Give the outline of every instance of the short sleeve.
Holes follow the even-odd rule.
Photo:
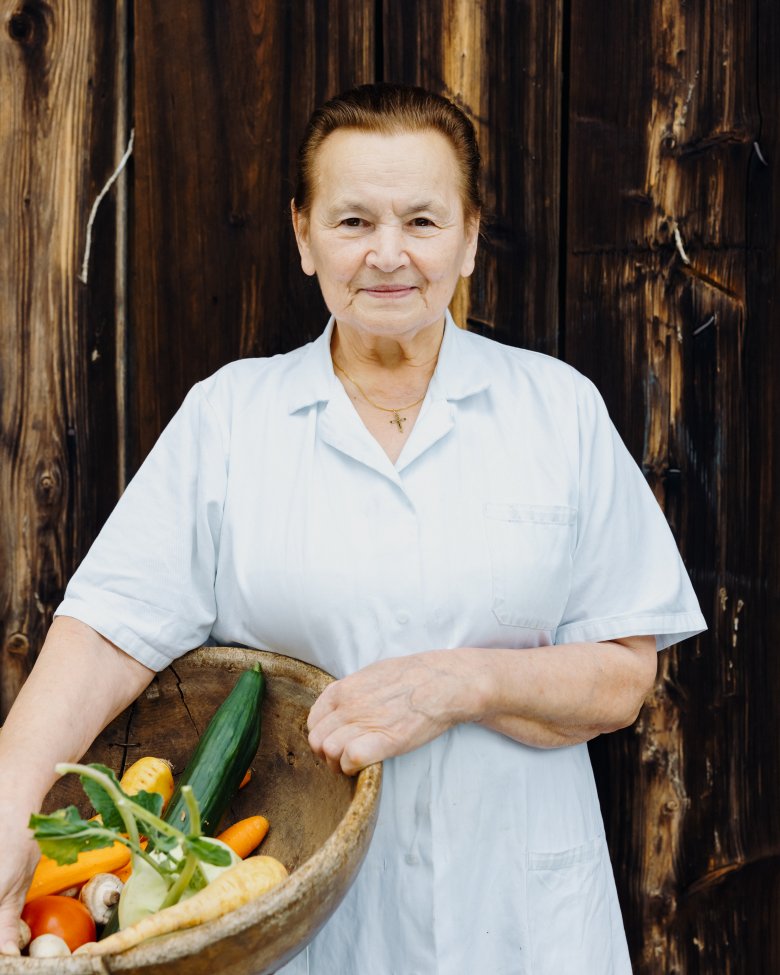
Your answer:
[[[175,658],[206,641],[216,616],[215,579],[222,516],[227,479],[227,460],[224,431],[200,384],[193,388],[132,480],[70,582],[55,615],[67,615],[81,620],[151,669],[162,670]]]
[[[655,635],[658,651],[707,629],[705,621],[667,521],[638,466],[631,457],[610,420],[604,402],[592,383],[581,378],[578,394],[579,434],[579,502],[571,584],[566,608],[556,632],[555,642],[600,641],[635,635]]]

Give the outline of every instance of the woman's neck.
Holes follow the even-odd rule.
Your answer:
[[[435,368],[444,332],[444,321],[425,327],[410,336],[386,336],[374,334],[336,322],[331,341],[331,353],[334,363],[347,374],[370,379],[379,383],[398,380],[406,384],[412,381],[429,381]]]

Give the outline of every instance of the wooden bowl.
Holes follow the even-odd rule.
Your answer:
[[[381,784],[381,765],[370,766],[354,778],[332,772],[312,754],[307,742],[306,719],[311,704],[332,678],[315,667],[278,654],[235,648],[202,648],[185,655],[158,676],[142,696],[101,734],[82,761],[100,761],[119,772],[142,755],[154,755],[172,760],[175,774],[182,771],[212,713],[230,691],[239,673],[259,660],[267,681],[260,742],[249,784],[239,792],[221,827],[253,813],[266,816],[272,825],[259,851],[281,859],[292,875],[264,896],[215,921],[150,941],[117,955],[47,959],[0,957],[0,975],[81,975],[112,972],[165,975],[271,975],[300,951],[316,934],[346,894],[365,855],[375,825]],[[44,804],[48,811],[74,802],[85,814],[90,810],[75,775],[59,780]]]

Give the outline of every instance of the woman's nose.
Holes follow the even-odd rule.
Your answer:
[[[405,239],[402,227],[378,225],[373,233],[366,259],[368,265],[384,272],[390,272],[400,267],[408,266],[409,259],[405,249]]]

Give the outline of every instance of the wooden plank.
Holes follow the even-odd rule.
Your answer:
[[[114,168],[114,116],[119,80],[116,70],[117,19],[113,6],[92,2],[74,7],[33,2],[22,5],[5,0],[0,7],[0,91],[0,209],[6,221],[0,264],[0,444],[0,510],[3,514],[0,554],[0,720],[4,717],[32,664],[68,578],[117,494],[114,374],[114,218],[112,197],[108,195],[94,225],[90,284],[78,282],[88,218],[93,199]]]
[[[419,84],[451,97],[466,110],[476,128],[484,165],[485,233],[474,274],[457,292],[452,309],[458,323],[507,343],[554,354],[558,352],[561,115],[563,0],[479,3],[468,0],[413,0],[401,4],[385,0],[383,21],[384,79]]]
[[[723,418],[710,420],[713,446],[711,465],[716,468],[723,499],[718,508],[718,545],[729,557],[719,590],[716,628],[719,650],[715,665],[715,694],[701,709],[701,734],[708,739],[704,772],[710,768],[708,805],[694,807],[688,832],[689,856],[702,863],[682,902],[676,933],[681,943],[689,945],[688,970],[746,973],[778,971],[780,964],[777,810],[780,806],[780,744],[774,730],[780,675],[776,648],[780,639],[780,551],[780,517],[774,499],[780,486],[779,432],[780,394],[775,374],[780,352],[777,324],[780,296],[777,272],[780,228],[780,9],[776,3],[762,1],[741,14],[750,14],[745,85],[751,116],[752,150],[744,168],[745,270],[746,294],[744,327],[730,348],[709,334],[718,377],[702,388],[722,390],[719,403],[710,393],[709,409]],[[706,786],[700,761],[691,769],[702,792]],[[725,398],[738,400],[724,415]]]
[[[297,145],[310,112],[321,101],[354,84],[373,80],[373,2],[360,0],[338,3],[286,2],[213,4],[173,0],[164,4],[135,3],[135,105],[137,144],[135,167],[132,336],[129,350],[131,378],[129,417],[131,467],[137,466],[192,384],[229,361],[244,355],[268,355],[292,349],[315,337],[323,329],[327,315],[315,283],[302,275],[290,225],[289,210]]]
[[[756,24],[751,4],[715,0],[702,6],[667,0],[652,5],[573,0],[571,25],[570,146],[568,166],[566,358],[596,380],[623,435],[646,475],[678,538],[712,630],[704,637],[661,655],[657,687],[634,730],[602,740],[592,747],[637,972],[755,971],[733,956],[733,909],[716,898],[709,902],[707,922],[684,920],[696,894],[751,856],[763,856],[752,793],[761,777],[747,702],[758,678],[744,630],[763,583],[749,546],[758,526],[745,501],[745,476],[751,465],[766,470],[749,445],[763,453],[767,437],[750,418],[751,378],[745,373],[744,344],[757,308],[748,323],[745,184],[758,126],[752,92]]]

